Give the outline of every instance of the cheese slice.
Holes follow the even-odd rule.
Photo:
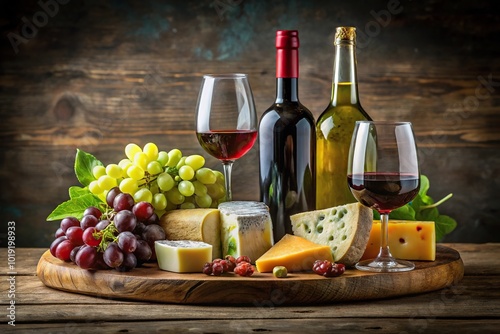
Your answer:
[[[235,257],[245,255],[249,257],[251,261],[254,261],[271,248],[274,243],[272,231],[272,223],[268,207],[263,202],[243,201],[232,201],[219,204],[218,208],[220,212],[221,230],[222,256],[231,255]]]
[[[312,270],[314,261],[319,260],[326,260],[333,261],[332,254],[329,246],[325,245],[319,245],[300,237],[288,234],[287,234],[264,254],[259,258],[255,262],[257,270],[260,272],[272,272],[275,266],[285,266],[289,272],[298,271]]]
[[[388,244],[391,253],[395,258],[409,260],[423,260],[434,261],[436,254],[435,227],[435,223],[427,221],[412,221],[390,220],[388,227]],[[380,247],[380,221],[374,221],[366,249],[361,259],[369,259],[374,258],[378,255]]]
[[[212,259],[218,258],[222,257],[221,249],[220,230],[220,219],[219,210],[215,209],[201,208],[192,209],[172,210],[167,212],[161,217],[159,225],[164,229],[167,240],[184,240],[201,241],[212,245]]]
[[[364,252],[368,241],[373,220],[373,214],[372,210],[358,203],[353,203],[331,208],[306,212],[297,214],[291,216],[292,229],[294,234],[300,236],[317,244],[326,245],[330,247],[335,262],[341,263],[347,266],[352,266],[360,259]]]
[[[173,240],[160,240],[155,242],[155,250],[159,267],[160,269],[179,273],[197,272],[201,272],[205,263],[212,261],[212,245],[202,242],[187,240],[171,241]]]

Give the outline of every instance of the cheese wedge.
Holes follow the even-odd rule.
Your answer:
[[[388,227],[388,244],[392,255],[397,258],[408,260],[421,260],[434,261],[436,254],[435,227],[434,222],[424,221],[412,221],[390,220]],[[374,258],[378,255],[380,247],[380,221],[374,221],[366,249],[361,260]]]
[[[231,255],[235,257],[245,255],[249,257],[251,261],[254,261],[267,251],[274,243],[272,231],[272,223],[268,208],[263,202],[243,201],[222,202],[218,207],[220,212],[221,228],[222,256]]]
[[[326,260],[333,261],[330,247],[326,245],[319,245],[300,237],[288,234],[287,234],[264,254],[259,258],[255,262],[257,270],[260,272],[272,272],[275,266],[283,266],[287,268],[288,272],[312,270],[314,261],[319,260]]]
[[[292,230],[295,235],[300,236],[317,244],[326,245],[330,246],[334,261],[349,266],[353,266],[361,257],[366,248],[368,241],[373,220],[373,214],[372,210],[358,203],[354,203],[325,209],[301,213],[291,216]]]
[[[188,240],[205,242],[212,245],[212,259],[219,258],[222,256],[221,250],[220,229],[220,219],[219,210],[215,209],[194,209],[172,210],[167,212],[161,217],[159,225],[164,229],[167,240]]]
[[[155,250],[157,257],[158,265],[160,269],[179,273],[197,272],[201,272],[205,263],[212,261],[212,245],[206,243],[188,240],[175,241],[167,240],[162,240],[158,241],[155,241]]]

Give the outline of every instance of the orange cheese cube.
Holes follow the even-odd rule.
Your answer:
[[[315,260],[326,260],[333,261],[331,250],[328,245],[319,245],[300,237],[288,234],[286,234],[282,239],[273,246],[255,262],[257,270],[260,272],[272,272],[275,266],[285,266],[289,272],[297,271],[312,270],[312,267]]]
[[[409,260],[423,260],[434,261],[436,252],[435,227],[434,222],[424,221],[412,221],[390,220],[388,228],[388,243],[391,253],[395,258]],[[378,254],[380,247],[380,221],[374,221],[367,246],[361,260],[375,258]]]

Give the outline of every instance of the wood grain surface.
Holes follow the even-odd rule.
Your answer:
[[[48,247],[58,222],[48,223],[44,220],[56,205],[68,199],[67,187],[78,183],[72,171],[76,147],[91,152],[105,163],[117,163],[123,156],[123,147],[129,142],[157,142],[162,149],[180,148],[185,154],[205,154],[199,146],[194,133],[194,112],[202,74],[213,72],[248,72],[259,116],[273,102],[275,91],[275,59],[274,34],[277,29],[300,29],[300,98],[317,118],[329,102],[332,73],[333,36],[336,25],[358,26],[358,71],[360,98],[364,107],[374,119],[395,119],[413,122],[417,137],[422,173],[429,176],[431,183],[430,195],[437,200],[451,192],[455,196],[439,208],[441,212],[456,218],[460,226],[444,241],[453,242],[484,242],[500,240],[498,189],[500,185],[500,68],[499,55],[500,12],[493,9],[491,1],[396,1],[397,6],[389,12],[389,1],[264,1],[260,0],[216,1],[73,1],[59,5],[56,12],[28,38],[24,23],[42,19],[39,1],[22,0],[2,3],[0,13],[0,203],[0,221],[17,221],[17,245],[24,247]],[[258,156],[256,147],[235,164],[233,178],[234,198],[244,200],[258,200]],[[10,33],[25,38],[16,46],[8,39]],[[208,167],[221,169],[219,162],[207,156]],[[5,234],[0,232],[0,246],[5,244]]]
[[[444,288],[456,284],[462,279],[464,270],[463,263],[458,252],[439,245],[435,262],[416,262],[416,269],[408,272],[394,274],[390,273],[375,274],[367,273],[352,269],[337,278],[325,278],[313,273],[290,273],[287,278],[279,279],[268,273],[256,273],[250,277],[241,277],[230,273],[219,277],[205,275],[201,273],[181,274],[158,270],[157,264],[149,264],[143,268],[138,268],[126,273],[121,273],[114,270],[86,271],[71,263],[66,263],[55,258],[47,251],[41,257],[37,267],[37,275],[44,284],[50,287],[72,292],[104,297],[182,304],[244,304],[257,305],[271,301],[286,305],[295,304],[304,305],[387,298],[427,292]]]

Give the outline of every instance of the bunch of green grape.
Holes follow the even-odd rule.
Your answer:
[[[225,201],[226,196],[224,184],[224,176],[221,172],[204,167],[205,161],[204,157],[200,155],[183,156],[179,149],[173,149],[168,152],[164,151],[159,151],[157,145],[153,143],[148,143],[142,148],[136,144],[132,143],[125,146],[125,154],[127,158],[122,159],[118,164],[110,164],[106,166],[95,166],[92,171],[95,180],[89,184],[89,190],[101,199],[105,198],[108,191],[114,187],[118,186],[120,190],[133,196],[135,202],[145,201],[152,204],[159,217],[166,211],[176,209],[201,208],[216,208],[218,204]]]

